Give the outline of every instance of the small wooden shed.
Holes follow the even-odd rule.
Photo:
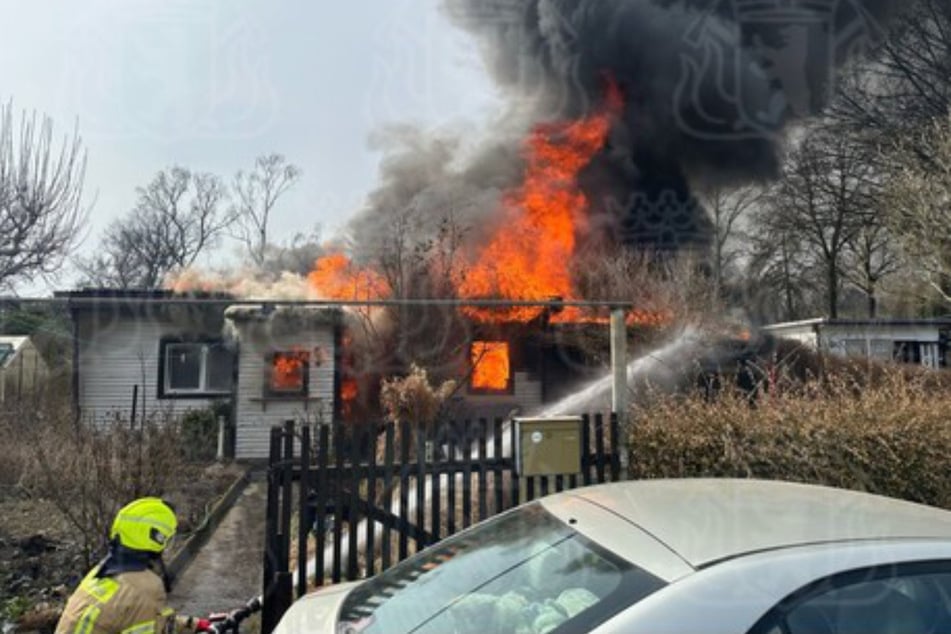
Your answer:
[[[0,403],[6,403],[18,400],[35,391],[36,387],[46,379],[49,373],[47,365],[29,336],[0,336]]]

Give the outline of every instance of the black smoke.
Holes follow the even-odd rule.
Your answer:
[[[826,104],[833,89],[837,69],[878,36],[897,2],[882,0],[444,0],[451,20],[480,39],[487,65],[495,80],[516,98],[534,100],[538,119],[583,116],[602,97],[606,73],[620,83],[627,105],[606,149],[587,172],[585,182],[603,226],[613,233],[620,229],[629,241],[656,245],[705,243],[710,230],[704,212],[690,193],[691,180],[724,185],[770,178],[778,171],[785,131],[791,122],[816,114]]]
[[[395,146],[383,168],[384,181],[354,226],[355,240],[385,235],[393,213],[401,209],[437,215],[450,202],[465,209],[465,221],[491,218],[496,209],[485,205],[485,191],[493,196],[518,181],[517,156],[524,133],[534,124],[588,114],[602,102],[607,76],[617,82],[625,97],[624,113],[614,126],[607,145],[582,175],[581,182],[592,204],[589,241],[608,240],[659,248],[706,247],[712,231],[706,212],[692,192],[696,184],[728,186],[773,178],[778,172],[786,134],[791,124],[817,115],[833,93],[838,70],[882,35],[898,0],[443,0],[450,21],[473,35],[480,43],[488,71],[511,102],[491,136],[465,162],[446,152],[447,143],[415,140]]]

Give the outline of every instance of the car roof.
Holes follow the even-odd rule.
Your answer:
[[[581,499],[601,507],[636,525],[669,548],[695,568],[754,552],[788,547],[860,540],[905,539],[951,539],[951,512],[927,506],[860,492],[790,482],[728,479],[676,479],[631,481],[592,486],[559,494],[564,501]],[[558,507],[557,500],[552,500],[549,506]]]

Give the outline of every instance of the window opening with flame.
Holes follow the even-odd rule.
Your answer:
[[[470,353],[470,360],[472,367],[470,383],[470,391],[488,393],[509,393],[512,388],[512,376],[508,342],[494,341],[476,341],[471,344]]]
[[[269,368],[269,375],[267,383],[267,392],[272,395],[307,395],[308,387],[310,356],[308,351],[292,351],[277,351],[272,353]]]

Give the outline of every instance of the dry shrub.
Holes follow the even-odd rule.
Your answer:
[[[16,480],[17,487],[31,496],[51,501],[76,531],[75,539],[81,546],[88,563],[101,553],[112,517],[121,505],[143,495],[162,495],[176,487],[182,475],[182,463],[177,423],[165,417],[150,420],[132,429],[127,420],[103,427],[77,422],[68,398],[47,399],[33,406],[7,412],[1,425],[15,463],[8,477]]]
[[[401,431],[399,423],[407,422],[414,426],[421,426],[429,432],[441,413],[443,406],[455,391],[457,387],[456,381],[448,380],[437,386],[431,385],[427,370],[413,363],[407,376],[382,381],[380,397],[382,409],[387,420],[396,423],[394,438],[395,447],[401,447]],[[382,459],[385,439],[380,437],[377,449],[378,459]],[[409,439],[410,456],[416,455],[415,436]]]
[[[444,403],[456,389],[456,381],[448,380],[437,387],[431,384],[426,370],[413,363],[407,376],[382,381],[380,399],[387,420],[397,423],[405,421],[428,426],[435,421]]]
[[[901,369],[875,371],[862,376],[853,368],[787,389],[774,389],[751,404],[747,394],[722,394],[712,401],[698,396],[658,397],[645,407],[633,409],[630,437],[630,472],[632,478],[688,477],[749,477],[807,482],[860,490],[951,508],[951,480],[948,476],[951,451],[951,391],[934,378],[934,373],[910,373]]]

